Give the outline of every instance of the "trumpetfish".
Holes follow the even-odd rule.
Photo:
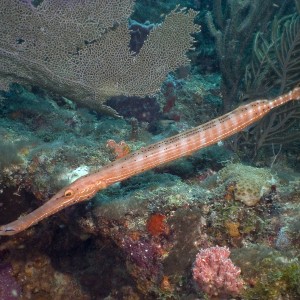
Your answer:
[[[44,219],[71,205],[89,200],[99,191],[104,189],[113,184],[124,180],[133,176],[154,168],[158,166],[188,155],[200,149],[216,143],[241,131],[259,120],[273,109],[290,101],[300,99],[300,87],[297,87],[288,93],[271,100],[264,99],[255,101],[237,108],[235,110],[201,125],[136,151],[112,162],[102,168],[97,172],[83,176],[59,191],[44,204],[30,213],[8,224],[0,226],[0,235],[4,236],[17,234]]]

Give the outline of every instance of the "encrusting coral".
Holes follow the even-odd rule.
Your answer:
[[[196,282],[201,289],[207,294],[211,297],[220,297],[222,298],[232,295],[232,296],[240,294],[243,288],[243,280],[239,277],[241,270],[233,264],[229,258],[230,252],[227,247],[219,247],[218,246],[200,250],[196,257],[196,260],[193,269],[193,277]]]
[[[265,192],[269,191],[271,187],[274,182],[275,178],[272,174],[269,169],[250,167],[252,166],[246,166],[242,164],[229,164],[218,173],[219,180],[223,182],[234,182],[235,184],[234,199],[242,202],[248,206],[253,206],[258,203]]]

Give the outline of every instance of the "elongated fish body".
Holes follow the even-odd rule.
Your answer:
[[[111,185],[151,169],[160,165],[188,155],[200,149],[216,143],[241,131],[245,128],[259,120],[274,108],[282,105],[292,100],[300,100],[300,88],[296,88],[290,92],[271,101],[267,100],[258,100],[246,105],[239,107],[233,111],[199,126],[141,149],[111,163],[105,166],[95,173],[81,177],[68,186],[62,189],[47,202],[36,210],[6,225],[0,226],[0,235],[13,235],[26,229],[31,226],[65,208],[74,204],[90,199],[99,191]]]

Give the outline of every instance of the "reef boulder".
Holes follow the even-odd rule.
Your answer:
[[[263,168],[259,168],[248,166],[241,164],[229,164],[218,172],[218,180],[223,183],[228,184],[235,184],[234,199],[242,202],[248,206],[255,206],[260,200],[263,195],[271,189],[271,186],[275,184],[276,179],[269,169]]]

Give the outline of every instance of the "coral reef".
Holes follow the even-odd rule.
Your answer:
[[[240,277],[241,270],[235,266],[229,258],[230,252],[228,248],[224,247],[212,247],[210,248],[200,250],[196,257],[193,269],[193,277],[199,287],[207,294],[212,298],[216,297],[224,299],[224,297],[240,295],[243,288],[243,282]]]
[[[234,261],[238,263],[242,271],[244,280],[249,283],[249,287],[245,292],[243,296],[244,299],[254,299],[254,298],[275,300],[276,299],[297,299],[299,295],[300,266],[298,258],[287,257],[281,253],[270,248],[262,246],[253,246],[234,250]]]
[[[12,267],[8,264],[6,264],[0,263],[0,299],[7,300],[14,300],[18,299],[22,296],[21,291],[21,286],[13,276],[13,272]]]
[[[245,62],[249,60],[248,49],[251,45],[253,40],[253,36],[256,31],[264,28],[271,17],[274,9],[273,2],[268,0],[262,3],[258,0],[249,1],[229,0],[224,1],[218,0],[213,1],[213,9],[207,13],[206,18],[207,27],[214,38],[216,42],[216,50],[220,68],[222,75],[222,89],[224,109],[226,111],[230,110],[231,105],[239,100],[239,93],[246,66]]]
[[[296,101],[282,111],[277,110],[274,118],[266,118],[261,125],[247,129],[236,138],[205,149],[193,155],[116,184],[96,195],[91,201],[68,208],[13,237],[0,237],[0,298],[29,300],[66,299],[146,300],[163,299],[229,299],[254,300],[299,299],[300,258],[300,173],[299,140],[293,130],[298,127]],[[251,40],[254,27],[259,29],[276,15],[271,24],[280,26],[273,37],[280,44],[291,28],[298,29],[293,1],[266,1],[262,8],[273,6],[259,23],[251,24],[260,14],[253,15],[259,8],[258,1],[196,1],[192,0],[180,1],[181,6],[200,10],[195,21],[202,26],[202,32],[196,34],[195,50],[187,54],[193,64],[168,74],[157,95],[148,97],[107,96],[125,92],[143,94],[147,89],[157,90],[162,80],[156,73],[149,76],[145,66],[155,62],[151,67],[164,76],[173,68],[161,62],[171,53],[172,62],[187,61],[182,52],[190,47],[190,33],[197,29],[193,24],[195,13],[174,11],[178,1],[154,1],[146,0],[128,1],[91,1],[90,5],[97,3],[108,5],[112,18],[100,25],[95,9],[85,29],[81,28],[90,8],[82,6],[88,1],[73,1],[76,12],[64,18],[69,1],[4,1],[13,12],[19,4],[25,9],[29,18],[44,7],[47,18],[39,18],[31,32],[22,25],[20,39],[11,41],[18,51],[25,48],[33,31],[38,42],[53,42],[52,47],[71,46],[70,55],[85,58],[89,49],[94,55],[103,46],[97,38],[98,31],[104,28],[101,41],[110,43],[100,57],[116,53],[121,55],[102,62],[109,65],[111,76],[107,76],[107,69],[97,73],[104,66],[95,61],[85,64],[85,59],[70,73],[68,62],[42,43],[28,46],[23,53],[27,58],[28,66],[23,59],[16,60],[12,53],[3,57],[2,51],[9,46],[0,36],[1,84],[17,81],[36,84],[30,87],[13,83],[7,91],[0,91],[0,222],[7,223],[37,208],[62,187],[79,177],[94,171],[128,153],[219,116],[224,105],[229,107],[247,97],[244,93],[244,68],[251,60]],[[262,142],[280,141],[288,137],[290,132],[296,139],[284,147],[270,145],[253,160],[252,150]],[[122,118],[114,118],[86,108],[90,98],[92,103],[111,106]],[[1,32],[23,14],[23,9],[8,20],[9,13],[1,8]],[[65,39],[69,26],[62,31],[49,32],[51,26],[57,27],[75,17],[69,39]],[[145,59],[135,70],[124,64],[124,50],[131,60]],[[222,33],[222,43],[215,46],[209,32],[215,28]],[[62,76],[69,76],[74,71],[81,78],[75,85],[70,81],[59,84]],[[270,122],[280,125],[279,135],[268,135]],[[284,81],[274,81],[275,86],[266,96],[277,94]],[[87,43],[77,48],[79,30]],[[206,16],[211,11],[213,28],[207,28]],[[56,64],[51,70],[33,65],[37,61],[42,61],[42,66]],[[164,39],[166,29],[174,30],[170,39]],[[63,91],[75,102],[53,93]],[[93,87],[82,88],[82,84],[93,81]],[[2,73],[5,67],[13,67],[6,76]],[[215,49],[222,45],[226,48],[216,55]],[[41,52],[34,52],[32,46],[43,47]],[[262,49],[258,38],[254,51]],[[272,39],[266,34],[263,41],[268,44]],[[53,4],[60,8],[53,17]],[[176,27],[188,22],[188,26],[181,30]],[[50,49],[54,56],[45,56]],[[58,69],[57,77],[50,77]],[[284,23],[288,25],[283,36]],[[205,281],[210,275],[210,285]],[[183,44],[178,50],[177,43]],[[102,11],[104,17],[110,15]]]
[[[271,190],[271,186],[275,184],[276,180],[274,175],[267,169],[259,168],[255,168],[250,166],[246,166],[242,164],[229,164],[218,173],[218,176],[221,182],[225,182],[227,183],[234,182],[234,199],[242,202],[248,206],[253,206],[257,204],[260,200],[263,195]]]
[[[81,1],[75,1],[71,4],[67,2],[45,0],[35,6],[29,1],[11,1],[3,0],[0,21],[0,27],[10,29],[0,31],[0,35],[1,87],[7,89],[11,82],[35,85],[48,89],[68,98],[100,110],[106,109],[104,103],[110,96],[119,95],[127,95],[144,96],[157,92],[163,80],[169,72],[188,62],[185,54],[191,46],[192,38],[190,34],[200,29],[193,22],[196,12],[190,10],[185,13],[181,10],[175,10],[165,17],[164,23],[157,26],[152,30],[139,53],[134,56],[128,49],[130,37],[127,21],[133,8],[134,1],[130,0],[116,1],[105,1],[93,0],[82,5]]]

